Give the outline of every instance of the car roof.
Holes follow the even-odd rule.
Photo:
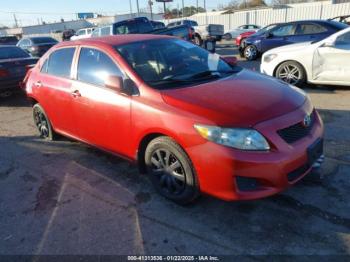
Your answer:
[[[127,44],[136,42],[140,42],[148,40],[165,39],[174,38],[174,37],[162,35],[140,34],[130,34],[128,35],[117,35],[100,37],[83,39],[72,41],[58,43],[57,47],[78,45],[81,44],[81,45],[88,44],[96,45],[100,44],[107,45],[113,45],[111,46]]]

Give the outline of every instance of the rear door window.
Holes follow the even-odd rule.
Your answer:
[[[103,52],[99,50],[91,48],[82,48],[80,54],[78,65],[77,75],[77,79],[80,81],[91,84],[100,86],[104,86],[105,82],[109,76],[122,76],[122,72],[119,68],[110,57]]]
[[[71,68],[74,55],[75,51],[75,48],[65,48],[54,51],[50,56],[47,68],[47,73],[51,75],[58,76],[56,77],[70,78],[71,72]]]
[[[297,29],[296,34],[300,35],[313,34],[317,34],[322,33],[327,31],[328,30],[324,27],[320,25],[316,24],[299,24]]]

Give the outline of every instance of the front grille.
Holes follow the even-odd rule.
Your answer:
[[[246,177],[236,176],[236,180],[237,186],[240,191],[252,191],[257,189],[258,185],[258,181],[254,178]]]
[[[281,137],[285,141],[290,144],[295,142],[307,136],[311,131],[314,125],[315,121],[315,115],[314,110],[311,114],[311,122],[309,126],[305,127],[302,122],[302,121],[298,123],[283,129],[278,130],[277,132]]]

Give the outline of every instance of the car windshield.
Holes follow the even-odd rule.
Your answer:
[[[214,81],[218,79],[240,71],[241,67],[232,67],[222,60],[219,55],[211,53],[191,43],[178,39],[157,39],[117,46],[115,48],[141,78],[149,85],[155,88],[160,89],[172,88],[176,87],[192,85],[199,82],[205,82]]]
[[[277,24],[271,24],[273,25],[269,25],[260,29],[255,33],[257,34],[262,34],[270,30],[275,27],[276,27]]]
[[[57,40],[54,39],[50,37],[38,37],[36,38],[32,38],[31,41],[35,44],[50,43],[58,43]]]
[[[26,58],[31,56],[20,48],[16,47],[1,47],[0,50],[0,60],[3,59],[21,58]]]

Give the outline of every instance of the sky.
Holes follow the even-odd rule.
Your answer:
[[[62,18],[65,20],[72,20],[76,18],[76,13],[83,12],[90,12],[99,13],[105,15],[110,15],[126,13],[130,13],[130,6],[129,1],[131,1],[133,11],[136,12],[136,0],[34,0],[30,1],[26,0],[1,0],[0,11],[0,25],[10,26],[14,26],[15,22],[14,13],[18,22],[19,26],[38,24],[42,20],[46,22],[53,22],[58,21]],[[231,0],[206,0],[207,9],[210,11],[217,8],[221,4],[227,4]],[[182,0],[173,0],[173,2],[169,4],[172,8],[181,7],[182,5]],[[153,8],[154,12],[159,12],[162,8],[162,3],[157,3],[153,0],[154,3]],[[139,0],[140,9],[146,9],[148,6],[148,0]],[[196,5],[196,0],[184,0],[185,6]],[[198,0],[199,5],[203,7],[204,0]]]

